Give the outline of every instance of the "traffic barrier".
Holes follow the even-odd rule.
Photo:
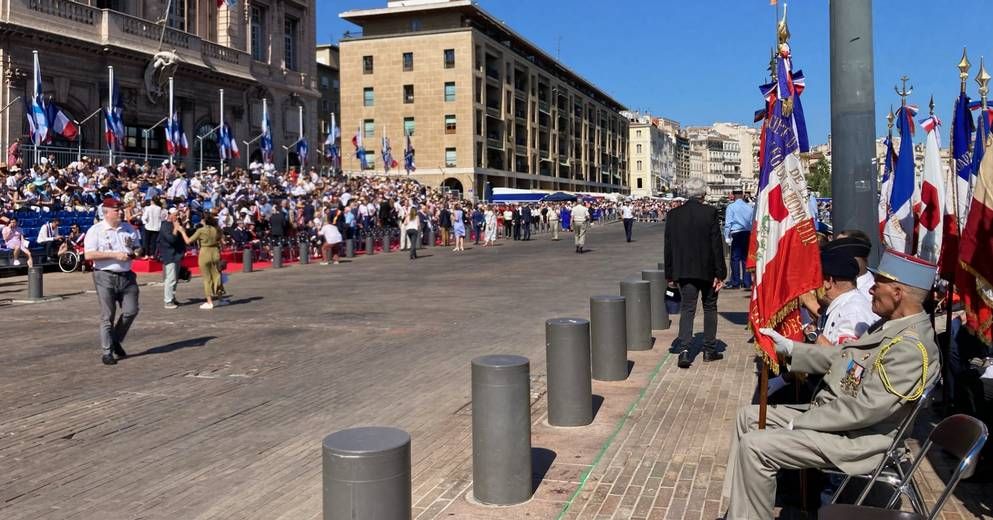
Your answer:
[[[627,361],[626,319],[625,298],[621,296],[609,295],[599,295],[590,298],[591,334],[591,358],[592,378],[601,381],[618,381],[626,379],[628,374]]]
[[[327,436],[323,441],[323,520],[379,519],[386,520],[410,520],[412,511],[411,484],[411,439],[408,433],[399,429],[383,427],[360,427],[340,431]]]
[[[631,278],[620,282],[620,294],[625,297],[626,330],[627,350],[632,351],[650,350],[652,346],[652,334],[650,292],[650,282],[644,280]]]
[[[590,322],[584,319],[570,318],[557,318],[546,321],[546,354],[548,421],[551,426],[584,426],[590,424],[593,419],[590,349]]]

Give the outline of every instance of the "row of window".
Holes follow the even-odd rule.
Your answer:
[[[448,168],[453,168],[457,166],[457,150],[453,147],[445,148],[445,162],[444,166]],[[376,168],[375,163],[378,156],[373,149],[366,149],[366,161],[368,170],[373,170]],[[394,151],[396,161],[401,162]]]
[[[456,99],[456,87],[455,82],[446,82],[444,85],[444,102],[454,102]],[[371,107],[375,105],[375,92],[374,87],[365,87],[363,90],[363,106],[367,107]],[[403,104],[414,104],[414,85],[407,84],[403,86]]]
[[[268,62],[268,52],[267,7],[252,4],[250,12],[250,44],[252,58],[257,61]],[[284,66],[291,70],[299,70],[298,55],[299,20],[287,15],[284,19],[283,35],[284,41]]]
[[[451,69],[455,67],[455,49],[445,49],[443,52],[443,58],[444,68]],[[403,71],[414,71],[414,52],[404,52],[402,55],[402,65]],[[368,55],[362,57],[363,63],[363,74],[374,74],[374,56]]]
[[[444,116],[445,134],[453,134],[457,133],[457,119],[455,114],[448,114]],[[363,133],[365,138],[373,138],[375,135],[375,121],[372,119],[365,119],[363,122]],[[404,135],[415,135],[416,126],[414,117],[404,117],[403,124]]]

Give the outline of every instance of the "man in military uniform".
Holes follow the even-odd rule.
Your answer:
[[[791,370],[826,376],[809,406],[769,406],[766,429],[757,430],[758,406],[746,406],[739,410],[729,456],[724,495],[730,497],[727,520],[765,520],[773,517],[777,472],[781,469],[827,468],[836,467],[849,474],[867,473],[878,465],[914,402],[936,381],[940,373],[939,355],[930,321],[922,306],[934,279],[936,266],[900,253],[887,250],[874,274],[872,311],[882,317],[863,337],[835,348],[793,342],[770,329],[759,329],[775,341],[777,353],[786,358]]]

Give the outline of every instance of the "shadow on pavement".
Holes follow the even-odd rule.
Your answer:
[[[216,339],[216,336],[203,336],[201,337],[178,341],[166,345],[155,347],[139,353],[129,356],[129,358],[133,358],[148,355],[163,354],[186,348],[205,346],[211,339]]]

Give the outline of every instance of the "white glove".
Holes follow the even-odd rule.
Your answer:
[[[732,239],[730,237],[726,237],[725,240],[726,243],[729,247],[732,243]]]
[[[758,332],[769,337],[774,340],[776,352],[782,355],[789,356],[791,355],[794,347],[794,342],[775,331],[775,330],[767,328],[760,328]]]

